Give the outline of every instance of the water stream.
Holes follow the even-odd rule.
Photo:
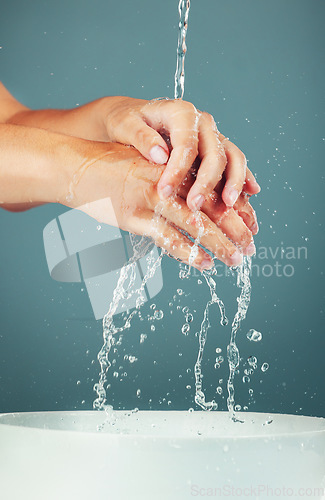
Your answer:
[[[95,384],[94,389],[98,395],[93,405],[97,409],[105,409],[108,414],[111,410],[111,406],[107,404],[106,387],[108,370],[111,366],[109,359],[110,350],[115,343],[115,336],[130,328],[132,318],[139,313],[141,307],[145,301],[144,288],[148,280],[154,276],[156,269],[160,266],[164,251],[161,252],[158,258],[148,266],[148,270],[142,281],[141,285],[136,291],[133,286],[136,278],[136,261],[146,255],[151,241],[144,237],[140,238],[131,235],[134,254],[132,258],[121,270],[109,309],[103,320],[103,345],[98,355],[100,366],[99,382]],[[237,285],[240,289],[240,294],[238,298],[238,308],[232,323],[231,329],[230,342],[227,349],[227,355],[229,367],[229,376],[227,384],[228,393],[227,406],[233,421],[240,421],[235,414],[235,396],[234,378],[239,365],[239,352],[236,343],[236,336],[242,322],[245,318],[249,306],[251,291],[250,275],[251,265],[251,257],[245,257],[241,266],[237,268]],[[217,272],[213,269],[202,273],[210,292],[210,299],[206,304],[198,336],[199,348],[194,370],[195,380],[195,403],[205,410],[215,410],[219,407],[215,400],[206,401],[202,381],[202,363],[208,330],[211,325],[209,317],[211,304],[217,304],[220,312],[220,326],[225,327],[228,323],[223,302],[216,293],[216,282],[213,277]],[[182,99],[184,94],[185,74],[184,68],[186,51],[186,38],[190,5],[190,0],[179,0],[179,28],[176,71],[175,76],[175,99]],[[114,316],[121,300],[127,299],[134,294],[137,294],[135,310],[123,316],[123,324],[119,327],[114,324]],[[198,233],[191,250],[189,261],[190,266],[196,258],[204,228],[198,211],[196,217]],[[183,278],[189,278],[189,273],[180,272]],[[160,213],[155,213],[156,221],[160,217]],[[213,325],[218,324],[214,317]],[[184,334],[184,324],[181,330]]]

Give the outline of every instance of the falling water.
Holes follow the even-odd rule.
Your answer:
[[[180,0],[178,9],[180,18],[179,25],[178,43],[177,52],[177,60],[175,76],[175,88],[174,95],[175,99],[182,99],[184,94],[185,76],[185,57],[187,49],[186,42],[186,37],[188,25],[188,19],[190,7],[190,0]]]
[[[101,370],[99,382],[93,387],[98,396],[94,402],[94,408],[106,410],[109,415],[112,407],[106,404],[106,391],[107,373],[110,367],[109,354],[115,340],[114,335],[121,332],[130,327],[133,316],[137,314],[145,300],[143,291],[146,283],[154,274],[161,262],[164,250],[152,265],[148,266],[148,270],[139,289],[133,290],[136,274],[136,261],[146,255],[150,241],[146,238],[142,238],[137,242],[135,237],[131,235],[134,252],[134,256],[121,270],[109,309],[103,320],[103,335],[104,343],[98,355]],[[235,417],[234,378],[239,365],[239,352],[236,343],[236,336],[242,322],[245,318],[249,306],[251,291],[250,275],[251,265],[251,257],[245,257],[241,266],[237,268],[237,285],[241,290],[238,299],[238,308],[232,323],[230,342],[227,348],[227,354],[229,366],[229,376],[227,384],[228,394],[227,405],[231,418],[235,421],[241,421]],[[216,281],[212,278],[216,270],[202,272],[210,291],[211,298],[207,303],[204,311],[203,318],[198,336],[199,340],[199,350],[194,370],[196,391],[195,401],[203,410],[214,410],[219,407],[215,400],[206,401],[202,383],[202,362],[208,329],[210,328],[209,310],[212,304],[218,304],[220,315],[220,324],[225,327],[228,323],[223,302],[216,293]],[[177,64],[175,76],[175,99],[182,99],[184,94],[185,72],[186,38],[190,5],[190,0],[179,0],[179,12],[180,16],[177,55]],[[118,328],[114,323],[113,318],[121,300],[127,299],[134,294],[138,294],[135,310],[128,314],[123,325]],[[201,238],[204,231],[203,223],[199,212],[196,212],[196,219],[198,234],[193,244],[188,262],[191,265],[197,256]],[[153,224],[161,215],[157,212]],[[262,370],[267,370],[268,366],[263,365]],[[181,277],[189,277],[189,272]]]

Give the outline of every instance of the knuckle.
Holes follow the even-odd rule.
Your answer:
[[[139,127],[134,132],[134,138],[137,144],[139,144],[144,145],[147,141],[147,134],[144,130],[143,128]]]

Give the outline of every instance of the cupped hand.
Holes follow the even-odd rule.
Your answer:
[[[187,193],[185,183],[181,188],[180,193],[161,201],[158,192],[158,185],[165,167],[161,166],[154,167],[134,149],[118,144],[92,143],[85,141],[86,159],[76,171],[70,171],[69,181],[63,190],[64,195],[61,203],[73,208],[81,209],[100,222],[115,225],[133,233],[150,236],[157,246],[164,248],[170,255],[188,264],[193,243],[184,232],[193,238],[197,237],[201,227],[204,230],[199,242],[216,257],[230,267],[241,264],[242,258],[240,250],[249,252],[253,235],[234,208],[229,208],[225,211],[219,199],[211,197],[207,200],[202,211],[193,213],[187,205],[185,200]],[[201,270],[212,267],[213,262],[209,254],[199,246],[198,253],[192,265]],[[255,220],[252,210],[243,196],[236,203],[240,205],[253,226]],[[223,212],[222,217],[218,218],[217,214]]]
[[[232,143],[219,132],[212,116],[207,113],[198,111],[191,103],[180,100],[170,100],[166,99],[148,101],[126,97],[109,97],[102,100],[104,126],[106,127],[108,140],[134,146],[144,157],[156,164],[167,164],[166,168],[158,183],[158,192],[161,199],[165,199],[176,193],[196,158],[200,158],[200,165],[196,179],[188,193],[186,198],[188,206],[193,210],[199,210],[205,201],[218,185],[224,175],[226,180],[222,192],[222,198],[226,206],[233,207],[236,201],[243,190],[250,195],[259,193],[260,188],[253,175],[247,167],[245,155]],[[167,135],[170,139],[170,148],[163,137]]]

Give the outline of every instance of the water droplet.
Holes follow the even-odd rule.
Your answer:
[[[250,329],[246,336],[250,341],[258,342],[259,341],[262,339],[262,334],[259,332],[253,329]]]
[[[257,358],[254,356],[249,356],[247,360],[249,365],[254,368],[256,368],[257,364]]]
[[[154,318],[158,320],[161,320],[162,319],[164,315],[162,310],[156,310],[154,314]]]
[[[147,339],[147,335],[145,334],[140,334],[140,343],[142,343]]]
[[[184,335],[188,335],[190,329],[190,325],[187,323],[185,323],[182,327],[182,332]]]

